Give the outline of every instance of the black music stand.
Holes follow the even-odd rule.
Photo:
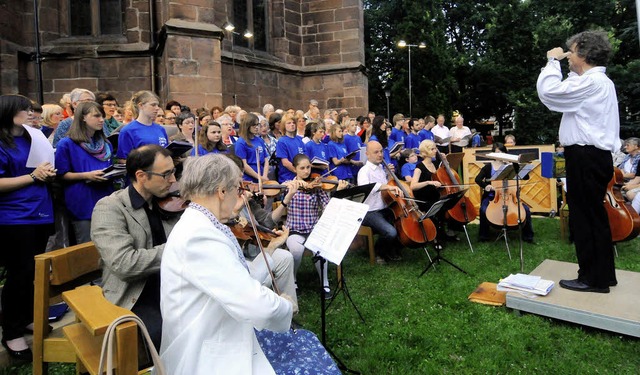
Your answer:
[[[510,158],[515,157],[515,160],[503,159],[499,153],[487,157],[494,159],[506,161],[511,163],[495,173],[490,180],[504,180],[515,179],[516,183],[516,198],[518,210],[518,232],[521,272],[524,272],[523,244],[522,237],[522,229],[523,223],[522,219],[520,191],[520,180],[524,179],[535,166],[528,164],[523,167],[521,165],[537,158],[535,154],[524,154],[516,155],[504,154]],[[497,241],[502,237],[504,237],[507,250],[510,260],[512,260],[508,243],[507,230],[507,208],[503,206],[503,212],[504,216],[502,230],[501,234],[494,240]]]
[[[457,204],[460,199],[465,195],[468,189],[465,189],[446,196],[435,202],[427,212],[421,216],[419,220],[420,222],[427,218],[433,217],[442,212],[446,212]],[[468,274],[467,272],[444,257],[440,254],[443,249],[442,245],[438,244],[434,244],[434,250],[436,251],[436,255],[431,259],[429,264],[425,268],[419,276],[420,277],[424,275],[432,266],[435,270],[435,264],[443,261],[457,269],[464,274]]]

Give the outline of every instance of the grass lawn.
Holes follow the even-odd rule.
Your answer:
[[[350,252],[343,263],[350,295],[367,322],[360,321],[355,310],[341,295],[335,300],[327,314],[327,331],[328,345],[348,367],[364,374],[589,374],[640,374],[640,343],[637,339],[528,314],[519,315],[504,307],[491,307],[468,302],[466,297],[483,281],[497,282],[498,278],[520,271],[518,244],[514,233],[509,237],[513,259],[509,260],[503,243],[476,243],[477,225],[470,225],[469,229],[475,252],[471,253],[465,240],[447,246],[443,255],[467,271],[466,275],[443,263],[421,278],[417,277],[428,261],[423,250],[404,250],[402,261],[383,266],[369,266],[366,251]],[[546,258],[576,263],[573,246],[560,241],[558,219],[534,218],[537,245],[524,244],[525,273],[530,272]],[[319,301],[316,292],[317,276],[310,257],[306,257],[298,276],[300,313],[296,318],[304,327],[320,335]],[[640,272],[640,239],[618,244],[616,268]],[[55,365],[49,371],[53,374],[74,374],[73,365]],[[0,374],[30,374],[30,366],[5,368]],[[335,278],[335,267],[331,266],[330,275]]]

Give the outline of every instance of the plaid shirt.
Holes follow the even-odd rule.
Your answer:
[[[289,203],[287,213],[287,225],[291,232],[295,232],[301,234],[309,234],[319,219],[323,209],[328,203],[330,199],[328,193],[317,189],[311,193],[300,191],[296,192]]]

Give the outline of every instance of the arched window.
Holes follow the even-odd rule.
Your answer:
[[[268,0],[235,0],[233,3],[233,21],[238,34],[234,34],[234,45],[263,51],[267,51],[267,32],[268,28],[267,19],[267,10]],[[244,38],[242,34],[247,29],[253,33],[253,38],[249,39]]]
[[[83,37],[83,36],[96,37],[110,35],[124,35],[124,29],[123,25],[124,15],[123,0],[69,0],[69,24],[69,35]]]

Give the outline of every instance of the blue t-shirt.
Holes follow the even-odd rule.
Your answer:
[[[434,140],[434,135],[430,130],[422,129],[419,133],[420,141],[427,140]]]
[[[343,164],[335,166],[331,160],[330,165],[330,169],[336,168],[332,173],[336,176],[341,180],[352,179],[353,175],[349,164]],[[340,159],[344,157],[348,154],[346,146],[344,142],[340,143],[329,141],[328,145],[331,151],[331,157],[336,157],[334,158]]]
[[[91,220],[92,213],[95,205],[100,199],[111,194],[114,190],[113,185],[111,181],[103,182],[88,182],[85,179],[76,181],[63,181],[65,204],[72,217],[73,220]],[[111,165],[111,160],[102,161],[92,156],[79,145],[68,137],[65,137],[59,143],[55,153],[57,173],[60,177],[68,172],[80,173],[104,169]],[[111,148],[110,144],[106,142],[105,147]]]
[[[403,141],[405,133],[402,129],[398,129],[394,127],[392,127],[391,133],[388,138],[396,142],[401,141]]]
[[[296,136],[292,138],[288,136],[282,136],[278,141],[276,148],[276,157],[278,160],[278,180],[280,183],[292,180],[295,178],[296,174],[283,166],[282,159],[288,159],[291,163],[296,155],[305,153],[305,147],[301,138]]]
[[[19,189],[8,192],[0,193],[0,225],[52,224],[54,220],[52,200],[46,184],[39,181]],[[16,148],[8,148],[4,144],[0,144],[0,178],[18,177],[33,172],[36,168],[27,168],[26,166],[31,144],[24,136],[14,137]]]
[[[344,142],[346,146],[348,153],[358,150],[365,146],[360,136],[356,135],[352,135],[346,134],[344,137]],[[351,164],[352,175],[355,177],[357,176],[358,172],[361,167]],[[351,160],[360,161],[360,152]],[[367,160],[362,160],[365,161]]]
[[[330,162],[331,155],[331,151],[327,144],[320,142],[321,143],[316,143],[312,140],[305,144],[305,153],[311,161],[315,157],[323,159]],[[322,174],[327,172],[327,170],[318,169],[316,168],[312,168],[312,173],[318,173]]]
[[[155,123],[148,125],[142,124],[136,120],[135,120],[122,128],[119,134],[118,141],[117,158],[122,159],[126,159],[130,151],[144,145],[151,144],[156,144],[165,147],[168,143],[168,137],[165,129],[161,126]]]
[[[201,156],[205,155],[209,153],[227,153],[228,151],[228,149],[224,151],[220,151],[219,149],[215,148],[212,149],[212,151],[207,151],[202,145],[198,145],[198,155]],[[195,156],[195,149],[194,147],[191,151],[191,156]]]
[[[405,143],[404,148],[407,149],[415,149],[419,148],[420,140],[421,142],[420,138],[418,134],[410,133],[412,134],[410,134],[406,136],[404,141]]]
[[[251,140],[252,146],[248,145],[245,139],[241,138],[238,139],[234,146],[235,154],[241,159],[246,160],[247,164],[257,173],[258,172],[257,167],[258,161],[260,164],[260,172],[263,174],[264,163],[265,159],[269,156],[266,150],[266,146],[261,138],[256,136]],[[243,172],[243,180],[254,182],[258,180]],[[259,162],[256,158],[256,148],[258,151]]]
[[[417,163],[411,163],[407,162],[402,166],[401,171],[401,175],[404,181],[406,176],[413,177],[414,170],[416,169]]]

